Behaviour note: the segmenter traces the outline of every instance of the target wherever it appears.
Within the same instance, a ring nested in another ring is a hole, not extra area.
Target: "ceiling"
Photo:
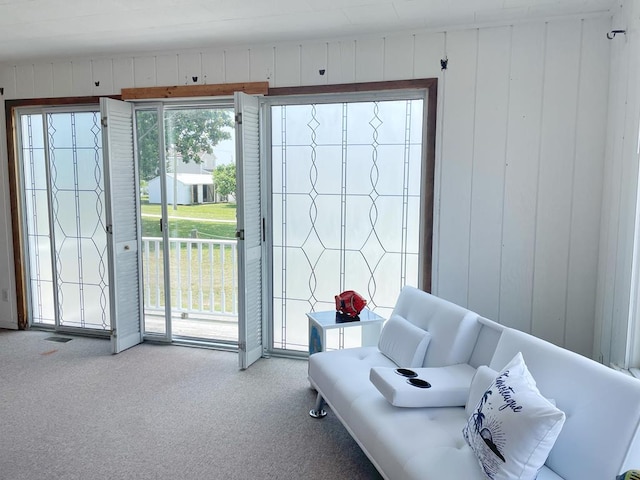
[[[35,58],[110,55],[151,51],[170,51],[263,43],[338,38],[375,33],[389,33],[411,29],[432,29],[571,15],[578,13],[591,14],[610,11],[617,5],[617,0],[0,0],[0,62],[17,62]]]

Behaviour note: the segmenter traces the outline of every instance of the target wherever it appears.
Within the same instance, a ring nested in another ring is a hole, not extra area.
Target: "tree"
[[[235,195],[236,189],[236,168],[235,164],[226,164],[220,165],[213,171],[213,179],[216,190],[218,194],[224,197],[232,194]]]
[[[203,153],[212,154],[214,146],[223,140],[232,138],[230,129],[234,126],[232,114],[229,110],[217,108],[216,109],[192,108],[180,110],[168,110],[165,114],[165,158],[176,157],[187,163],[201,163]],[[159,146],[158,115],[155,110],[148,111],[140,110],[136,116],[136,128],[138,147],[139,169],[140,179],[147,181],[159,175]],[[167,171],[172,170],[170,165]]]

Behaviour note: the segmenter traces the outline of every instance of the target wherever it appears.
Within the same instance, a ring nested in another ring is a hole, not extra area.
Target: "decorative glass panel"
[[[32,324],[55,325],[55,311],[49,221],[49,215],[43,125],[43,116],[39,114],[21,116],[22,171],[27,245],[29,253],[28,258],[28,283],[30,290],[30,312]]]
[[[386,101],[272,106],[272,187],[273,197],[274,349],[308,350],[306,312],[334,309],[334,295],[352,288],[367,298],[369,308],[384,316],[391,312],[401,288],[406,284],[417,285],[421,204],[423,100]],[[340,344],[353,342],[340,336]]]
[[[73,113],[47,113],[50,180],[51,210],[54,238],[59,325],[64,326],[110,330],[107,242],[105,224],[103,171],[102,164],[102,142],[99,112],[77,112]]]

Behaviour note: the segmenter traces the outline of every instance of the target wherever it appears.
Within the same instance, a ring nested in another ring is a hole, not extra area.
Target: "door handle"
[[[163,232],[163,220],[162,217],[159,221],[160,232]]]

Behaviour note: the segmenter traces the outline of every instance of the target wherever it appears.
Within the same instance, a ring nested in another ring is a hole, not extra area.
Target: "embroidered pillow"
[[[430,333],[418,327],[399,315],[394,314],[386,322],[380,335],[378,346],[379,350],[399,367],[421,367],[431,338]]]
[[[499,373],[485,365],[480,365],[476,371],[471,383],[467,401],[465,406],[466,414],[470,416],[474,411],[484,393],[495,379]]]
[[[463,431],[463,436],[474,452],[487,477],[493,480],[532,480],[536,478],[538,471],[544,464],[561,430],[565,420],[565,414],[554,406],[538,391],[535,381],[526,367],[522,354],[518,353],[498,375],[478,402]]]

